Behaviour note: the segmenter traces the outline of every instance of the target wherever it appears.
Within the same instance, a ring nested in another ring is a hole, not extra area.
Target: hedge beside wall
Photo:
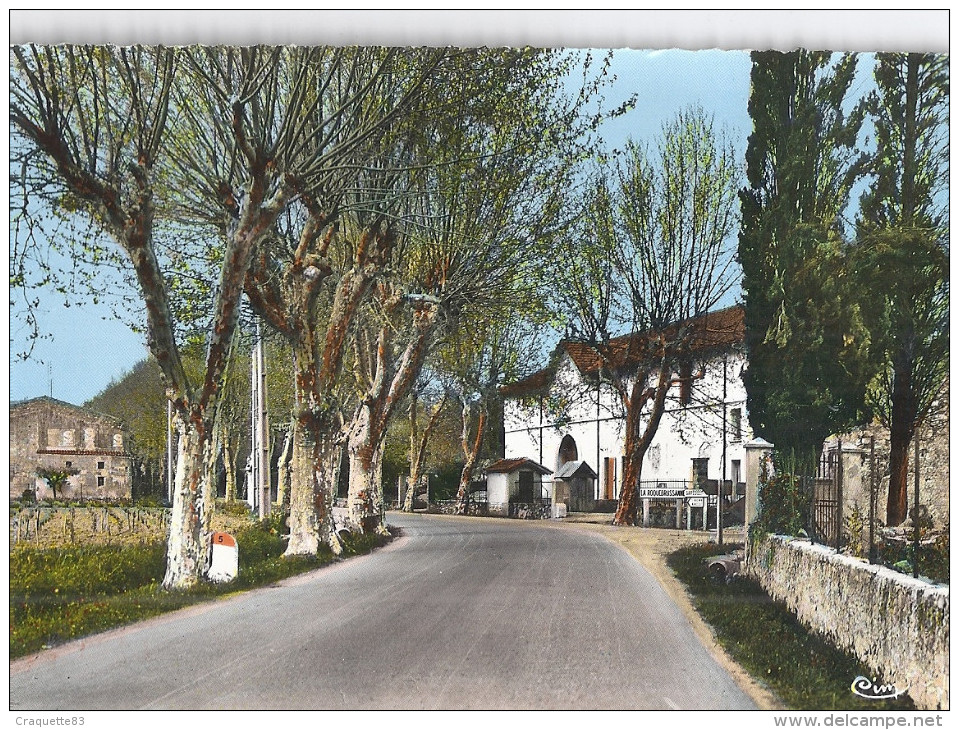
[[[750,545],[747,573],[759,581],[770,595],[785,602],[804,624],[856,656],[876,673],[874,681],[906,688],[918,708],[948,710],[949,648],[949,588],[924,582],[883,567],[869,564],[808,541],[779,536],[765,536]]]

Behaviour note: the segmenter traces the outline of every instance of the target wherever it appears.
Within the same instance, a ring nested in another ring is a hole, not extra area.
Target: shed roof
[[[537,471],[542,474],[552,474],[551,470],[527,458],[501,459],[493,463],[486,469],[487,473],[511,473],[523,470],[532,470]]]
[[[576,477],[584,477],[588,479],[597,479],[597,473],[583,460],[565,462],[554,474],[554,478],[561,479],[568,479]]]

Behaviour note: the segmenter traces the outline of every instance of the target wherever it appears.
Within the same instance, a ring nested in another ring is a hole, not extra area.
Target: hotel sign
[[[640,491],[640,497],[644,499],[669,499],[684,498],[687,491],[683,488],[657,487],[655,488],[642,488]]]

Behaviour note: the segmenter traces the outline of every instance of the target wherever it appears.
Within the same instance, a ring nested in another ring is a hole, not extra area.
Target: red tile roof
[[[617,368],[627,367],[641,362],[650,355],[653,346],[661,340],[668,342],[675,339],[682,328],[690,332],[684,348],[689,354],[701,353],[719,347],[725,347],[744,342],[745,335],[744,310],[740,305],[689,319],[661,330],[649,330],[620,337],[610,340],[606,354],[608,365]],[[597,371],[602,363],[600,356],[593,347],[584,343],[571,343],[564,343],[571,358],[582,373],[589,373]]]
[[[611,339],[605,349],[607,365],[617,369],[627,368],[641,362],[650,355],[652,346],[662,338],[667,342],[675,338],[682,327],[692,331],[684,349],[690,354],[702,353],[715,348],[732,346],[745,341],[744,307],[737,306],[713,312],[672,325],[662,330],[648,330]],[[578,369],[585,374],[596,373],[604,363],[595,347],[584,342],[563,341],[560,346],[569,356]],[[524,379],[503,387],[499,392],[506,397],[520,397],[540,392],[547,387],[555,372],[554,366],[540,371]]]
[[[518,397],[545,390],[549,386],[554,372],[554,368],[545,368],[525,378],[500,388],[500,393],[505,397]]]
[[[549,474],[553,472],[528,458],[524,458],[501,459],[493,463],[486,469],[487,473],[511,473],[522,468],[532,469],[543,474]]]

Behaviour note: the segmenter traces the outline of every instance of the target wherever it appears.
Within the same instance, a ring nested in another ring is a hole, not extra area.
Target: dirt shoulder
[[[551,525],[600,534],[623,549],[653,575],[686,617],[702,643],[756,704],[760,710],[779,710],[786,709],[770,690],[758,682],[733,660],[718,642],[710,626],[705,623],[693,606],[689,594],[667,565],[666,558],[669,554],[687,545],[701,544],[715,539],[714,535],[700,531],[671,530],[656,528],[647,529],[627,527],[617,527],[609,524],[612,516],[607,514],[575,514],[564,520],[549,521]],[[742,532],[730,532],[723,539],[731,542],[742,542]]]

